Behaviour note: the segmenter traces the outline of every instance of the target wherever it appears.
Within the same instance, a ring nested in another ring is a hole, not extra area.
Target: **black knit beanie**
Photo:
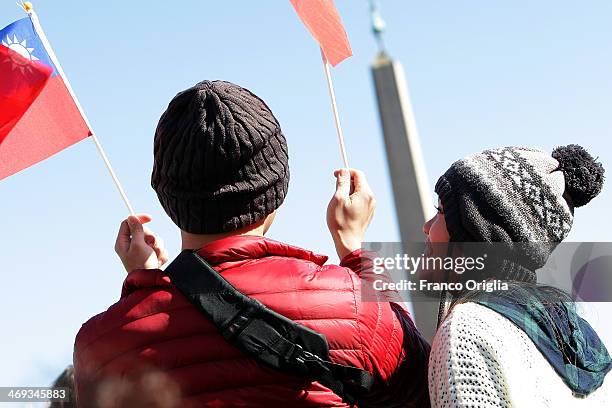
[[[435,190],[441,201],[448,231],[452,241],[473,242],[532,243],[521,246],[520,262],[518,266],[505,261],[506,280],[535,281],[535,271],[544,265],[555,246],[565,238],[571,229],[575,208],[586,204],[601,192],[604,178],[604,169],[585,149],[577,144],[555,148],[552,155],[540,150],[521,147],[507,147],[485,151],[467,157],[454,163],[436,183]]]
[[[266,104],[250,91],[231,83],[222,81],[203,81],[175,96],[161,117],[155,134],[154,151],[154,163],[151,182],[165,211],[179,228],[187,232],[199,234],[227,232],[247,226],[263,219],[281,205],[287,193],[289,179],[288,152],[286,141],[278,122]]]

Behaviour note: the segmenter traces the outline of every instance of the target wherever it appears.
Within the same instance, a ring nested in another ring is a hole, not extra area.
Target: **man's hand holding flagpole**
[[[142,268],[157,268],[167,261],[167,254],[160,239],[142,224],[151,221],[151,217],[145,214],[136,215],[100,142],[96,136],[43,30],[31,3],[21,2],[20,6],[29,16],[16,21],[0,30],[0,52],[3,62],[0,66],[0,159],[0,180],[10,176],[33,165],[86,138],[91,136],[101,157],[111,176],[130,214],[121,226],[115,248],[128,272]]]
[[[155,235],[152,231],[142,225],[151,221],[151,216],[144,214],[136,215],[134,210],[101,144],[93,131],[89,121],[72,88],[41,26],[37,15],[29,2],[22,2],[21,6],[29,16],[35,33],[40,41],[65,88],[77,109],[81,117],[76,120],[74,112],[70,121],[83,122],[85,126],[80,126],[80,132],[88,131],[86,136],[91,136],[97,149],[115,184],[130,214],[128,218],[121,223],[115,245],[115,249],[128,273],[136,269],[155,269],[161,267],[168,259],[168,254],[164,247],[163,240]],[[46,153],[43,149],[43,154],[38,153],[34,156],[29,156],[25,163],[16,163],[8,171],[18,171],[34,159],[39,161],[54,153],[58,146],[52,146]],[[25,129],[35,133],[38,129],[25,126]],[[76,142],[85,137],[76,137],[71,141]],[[60,147],[64,148],[69,146],[60,144]],[[64,129],[60,129],[59,136]]]

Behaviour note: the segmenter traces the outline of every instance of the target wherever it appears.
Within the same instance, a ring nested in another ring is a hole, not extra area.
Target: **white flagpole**
[[[98,151],[112,178],[130,214],[135,216],[135,212],[116,174],[97,137],[93,131],[92,127],[67,78],[41,26],[37,15],[33,9],[31,3],[27,2],[22,4],[23,8],[30,17],[36,32],[40,38],[47,52],[74,101],[81,115],[92,134],[91,136]]]
[[[336,127],[337,133],[340,149],[341,157],[345,168],[349,168],[348,158],[347,157],[343,134],[341,126],[336,100],[334,89],[332,81],[331,74],[327,60],[322,49],[321,50],[321,54],[329,93]]]

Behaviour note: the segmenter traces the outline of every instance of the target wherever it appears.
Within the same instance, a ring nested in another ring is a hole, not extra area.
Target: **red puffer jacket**
[[[280,373],[245,356],[238,350],[226,343],[217,330],[178,290],[160,270],[138,270],[129,274],[124,283],[121,299],[106,311],[92,318],[83,325],[76,338],[74,355],[75,377],[79,407],[93,406],[96,399],[100,401],[102,389],[109,395],[109,385],[119,378],[124,380],[147,370],[156,370],[164,376],[163,387],[175,387],[181,398],[180,406],[232,407],[236,406],[279,407],[346,407],[340,398],[320,384]],[[330,347],[330,357],[332,361],[365,369],[374,374],[377,381],[372,399],[379,406],[427,406],[426,366],[428,346],[420,337],[406,311],[395,304],[360,301],[360,251],[347,255],[339,266],[324,265],[328,257],[259,236],[234,236],[210,243],[197,252],[241,292],[257,299],[274,310],[325,335]]]

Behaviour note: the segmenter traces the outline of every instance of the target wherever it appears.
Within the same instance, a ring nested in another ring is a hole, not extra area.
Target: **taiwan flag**
[[[91,131],[67,85],[44,45],[45,41],[38,35],[31,19],[26,17],[11,24],[0,31],[0,180],[37,163],[91,135]]]

